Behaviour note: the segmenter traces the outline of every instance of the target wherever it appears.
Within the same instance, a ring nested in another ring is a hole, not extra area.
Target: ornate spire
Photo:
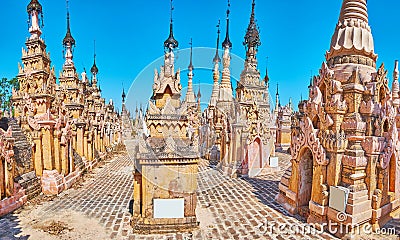
[[[217,39],[216,52],[215,56],[213,60],[214,63],[218,63],[222,61],[221,60],[219,54],[219,49],[220,33],[220,20],[218,20],[217,31]]]
[[[122,102],[124,105],[125,101],[126,95],[124,91],[124,87],[123,89],[122,96]]]
[[[189,44],[190,44],[190,63],[188,67],[189,71],[193,71],[194,69],[192,60],[193,54],[193,46],[192,37]]]
[[[94,43],[94,62],[92,67],[91,68],[91,72],[94,76],[98,74],[98,69],[96,63],[96,49],[95,40]]]
[[[259,33],[259,28],[256,23],[255,18],[255,0],[253,0],[252,5],[252,10],[249,24],[244,39],[243,45],[245,45],[247,49],[254,48],[258,48],[261,44]]]
[[[66,0],[67,16],[67,31],[66,35],[63,40],[63,44],[65,49],[65,60],[66,60],[65,64],[71,64],[73,63],[72,58],[73,60],[73,54],[72,52],[75,45],[75,40],[72,36],[70,29],[70,18],[68,2],[70,1]]]
[[[70,29],[70,16],[68,2],[70,1],[66,0],[67,12],[67,31],[66,35],[63,40],[63,44],[65,47],[69,46],[74,47],[75,45],[75,40],[72,36]]]
[[[313,86],[313,76],[311,75],[308,88],[314,87]]]
[[[280,106],[279,93],[279,83],[277,83],[277,86],[276,99],[275,111],[278,111]]]
[[[201,89],[199,84],[198,94],[197,92],[197,96],[198,102],[200,100],[202,95],[201,94]]]
[[[201,95],[202,97],[201,93],[200,82],[199,80],[199,87],[198,92],[196,98],[197,96],[197,103],[198,113],[201,114]]]
[[[38,38],[41,36],[42,32],[40,28],[41,27],[43,27],[43,17],[42,6],[39,2],[38,0],[31,0],[28,6],[27,5],[27,10],[29,17],[28,24],[31,35],[30,39],[33,39]]]
[[[230,62],[231,64],[230,50],[232,46],[232,44],[229,39],[229,27],[230,1],[228,0],[227,20],[227,24],[226,37],[223,43],[222,44],[224,50],[223,59],[223,67],[221,83],[219,87],[219,98],[218,102],[232,102],[233,100],[233,93],[231,80],[230,71]]]
[[[329,52],[326,55],[326,59],[329,60],[337,57],[355,55],[362,56],[358,59],[352,58],[355,62],[350,63],[357,63],[362,62],[363,65],[375,66],[377,56],[374,52],[374,41],[368,21],[367,0],[343,0],[339,20],[332,38]],[[335,62],[342,62],[340,61],[332,61]],[[349,63],[349,60],[345,61]]]
[[[193,71],[192,56],[193,52],[192,54],[193,49],[192,47],[193,43],[191,38],[189,45],[190,43],[190,63],[188,67],[189,72],[188,73],[188,87],[186,95],[186,100],[185,98],[186,103],[195,103],[195,95],[193,91]]]
[[[267,56],[267,60],[266,73],[264,79],[264,81],[267,87],[268,87],[270,78],[269,79],[268,68],[268,58]]]
[[[179,45],[178,41],[174,38],[173,31],[173,11],[174,9],[173,4],[173,0],[171,0],[170,3],[171,3],[170,14],[170,34],[168,38],[164,43],[164,48],[167,50],[171,51],[179,46]]]
[[[209,105],[212,106],[216,106],[217,101],[219,96],[219,79],[220,77],[219,64],[221,61],[218,50],[220,37],[220,20],[218,21],[217,30],[217,41],[216,54],[213,60],[214,64],[213,74],[213,78],[214,82],[211,96]]]
[[[222,44],[223,48],[232,48],[232,44],[229,37],[229,23],[230,7],[230,0],[228,0],[228,8],[226,14],[227,12],[227,16],[226,20],[227,22],[226,31],[226,35],[225,39]]]
[[[399,93],[400,89],[399,82],[399,67],[398,60],[396,60],[395,63],[395,67],[393,72],[393,76],[392,91],[393,99],[395,99],[395,100],[399,98]]]

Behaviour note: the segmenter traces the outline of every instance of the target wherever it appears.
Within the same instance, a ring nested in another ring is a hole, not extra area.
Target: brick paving
[[[303,231],[298,229],[285,229],[289,233],[283,233],[276,230],[271,232],[273,224],[283,226],[305,226],[304,221],[291,215],[273,200],[278,192],[278,185],[280,178],[290,163],[288,155],[278,154],[280,159],[281,171],[273,174],[266,175],[251,179],[247,178],[231,179],[221,174],[215,166],[209,166],[207,161],[202,161],[199,167],[198,186],[198,217],[201,222],[198,230],[188,233],[180,233],[164,235],[134,235],[129,225],[130,216],[129,208],[133,190],[133,162],[129,156],[120,156],[107,163],[103,168],[96,170],[95,174],[79,189],[64,193],[52,201],[44,205],[42,214],[56,214],[70,210],[75,212],[79,212],[98,220],[110,234],[110,238],[119,239],[333,239],[331,235],[324,233]],[[28,237],[14,238],[22,231],[17,212],[0,219],[0,239],[29,239]],[[386,227],[395,227],[400,234],[400,219],[390,221]],[[126,144],[129,152],[134,151],[135,142],[129,140]]]

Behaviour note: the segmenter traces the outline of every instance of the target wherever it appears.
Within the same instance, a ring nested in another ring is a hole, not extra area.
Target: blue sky
[[[77,44],[74,54],[74,60],[79,73],[85,66],[88,71],[93,63],[93,40],[96,40],[100,84],[107,102],[111,97],[119,107],[121,99],[122,83],[126,89],[136,80],[128,96],[131,110],[136,103],[145,102],[151,93],[154,67],[159,68],[161,61],[156,61],[163,53],[163,42],[168,37],[169,25],[169,0],[149,0],[145,1],[131,0],[96,1],[90,0],[70,0],[71,30]],[[262,45],[258,51],[259,67],[263,77],[265,72],[267,55],[270,80],[270,95],[275,96],[277,81],[280,86],[281,103],[285,105],[292,96],[294,104],[298,102],[301,94],[307,96],[307,87],[311,73],[317,74],[325,53],[329,48],[330,40],[337,22],[342,0],[322,1],[303,0],[272,1],[256,0],[256,17],[260,28]],[[203,95],[206,100],[211,89],[207,86],[212,83],[212,49],[204,51],[204,48],[215,48],[217,21],[221,19],[222,36],[225,34],[225,22],[226,0],[174,0],[174,34],[180,45],[178,53],[177,66],[182,69],[181,81],[183,86],[187,85],[186,68],[188,64],[188,50],[190,38],[193,38],[194,47],[195,83],[201,82]],[[26,6],[29,1],[2,0],[3,10],[0,19],[2,23],[0,69],[0,77],[12,77],[16,75],[21,56],[21,50],[28,35]],[[378,64],[384,62],[391,78],[394,62],[400,56],[398,8],[400,10],[400,2],[395,0],[377,1],[373,0],[368,3],[370,20],[375,42],[375,52],[379,55]],[[62,47],[61,43],[66,31],[66,5],[64,0],[39,0],[43,6],[45,27],[43,37],[51,54],[52,63],[56,69],[57,76],[63,65]],[[244,57],[245,51],[242,42],[249,19],[251,8],[251,0],[231,0],[231,40],[233,44],[232,53],[239,59]],[[237,77],[243,67],[239,60],[232,67],[232,74]]]

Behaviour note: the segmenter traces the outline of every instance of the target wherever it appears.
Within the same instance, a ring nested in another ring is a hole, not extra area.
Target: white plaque
[[[183,198],[181,199],[154,199],[154,218],[184,218],[184,200]]]
[[[277,157],[270,157],[269,161],[269,165],[270,167],[275,168],[279,167],[279,158]]]
[[[330,186],[330,192],[329,207],[338,211],[341,212],[345,213],[346,211],[347,200],[348,198],[349,193],[349,189],[340,186],[334,187],[336,186]]]

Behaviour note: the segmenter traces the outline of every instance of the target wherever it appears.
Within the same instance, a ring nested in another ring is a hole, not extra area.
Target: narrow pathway
[[[92,181],[73,193],[63,196],[48,207],[44,209],[44,214],[54,214],[58,211],[66,210],[70,210],[84,213],[86,216],[98,219],[103,226],[108,230],[112,232],[110,237],[115,237],[118,235],[127,235],[127,233],[122,233],[122,224],[129,222],[130,218],[129,207],[129,203],[132,197],[133,191],[133,163],[127,155],[116,158],[104,166],[94,177]]]

